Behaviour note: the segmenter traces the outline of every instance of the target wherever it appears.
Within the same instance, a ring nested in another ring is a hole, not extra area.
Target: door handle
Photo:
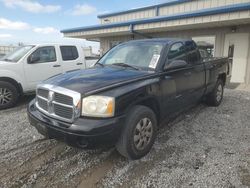
[[[183,74],[185,75],[183,76],[191,76],[191,72],[187,72]]]
[[[78,63],[75,65],[82,65],[84,63]]]
[[[55,64],[57,65],[53,65],[53,67],[60,67],[62,65]]]

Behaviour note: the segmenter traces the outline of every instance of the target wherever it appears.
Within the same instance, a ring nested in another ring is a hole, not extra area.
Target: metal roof
[[[200,10],[191,12],[178,14],[165,16],[159,16],[150,18],[134,20],[129,20],[131,21],[113,23],[105,24],[94,25],[92,26],[81,27],[70,29],[61,30],[62,33],[68,33],[85,31],[89,31],[94,30],[111,28],[118,27],[134,25],[138,24],[142,24],[158,22],[163,21],[175,20],[187,18],[195,17],[212,15],[226,13],[233,12],[237,11],[250,10],[250,3],[239,3],[241,4],[236,4],[218,7]]]
[[[174,0],[164,3],[148,6],[132,9],[128,10],[120,11],[109,13],[101,14],[96,17],[101,18],[105,18],[107,17],[119,15],[133,12],[141,11],[150,9],[157,8],[165,6],[170,6],[172,5],[184,3],[190,1],[190,2],[193,0]]]

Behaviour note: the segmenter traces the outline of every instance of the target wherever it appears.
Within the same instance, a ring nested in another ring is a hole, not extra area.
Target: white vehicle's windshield
[[[14,62],[18,62],[28,51],[34,47],[35,46],[30,45],[26,45],[28,46],[22,46],[17,48],[13,51],[3,57],[2,58],[1,60],[5,61]]]
[[[102,57],[98,63],[98,64],[109,65],[115,65],[127,67],[142,68],[148,68],[155,69],[160,58],[162,49],[163,49],[164,44],[160,42],[139,42],[137,43],[126,43],[115,47]]]

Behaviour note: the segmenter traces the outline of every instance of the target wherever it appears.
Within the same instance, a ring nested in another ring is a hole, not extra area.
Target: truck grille
[[[40,107],[44,110],[48,111],[48,106],[47,101],[43,99],[38,97],[37,100],[38,103]]]
[[[73,98],[72,97],[57,93],[55,93],[54,98],[54,99],[56,102],[65,104],[69,105],[73,105]]]
[[[57,104],[54,104],[54,111],[56,115],[69,119],[71,119],[73,114],[73,108],[69,107],[65,107]]]
[[[73,122],[75,118],[79,117],[80,115],[80,110],[79,105],[81,97],[80,93],[75,92],[64,88],[59,87],[46,84],[47,85],[39,85],[37,89],[36,104],[38,110],[49,116],[54,118],[57,119],[68,122]]]

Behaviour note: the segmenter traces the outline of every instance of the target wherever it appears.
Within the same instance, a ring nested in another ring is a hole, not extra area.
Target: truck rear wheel
[[[18,91],[16,87],[12,84],[8,82],[2,81],[0,81],[0,110],[2,109],[6,109],[12,107],[17,103],[18,99]]]
[[[220,79],[219,79],[216,84],[214,90],[213,89],[212,93],[207,96],[207,100],[206,101],[208,105],[213,106],[219,106],[221,103],[223,99],[224,89],[224,84],[222,80]]]
[[[120,154],[130,159],[138,159],[146,155],[150,150],[155,140],[157,132],[157,122],[156,117],[153,111],[149,108],[145,106],[140,106],[138,105],[133,108],[129,113],[121,136],[119,140],[116,145],[116,148]]]

